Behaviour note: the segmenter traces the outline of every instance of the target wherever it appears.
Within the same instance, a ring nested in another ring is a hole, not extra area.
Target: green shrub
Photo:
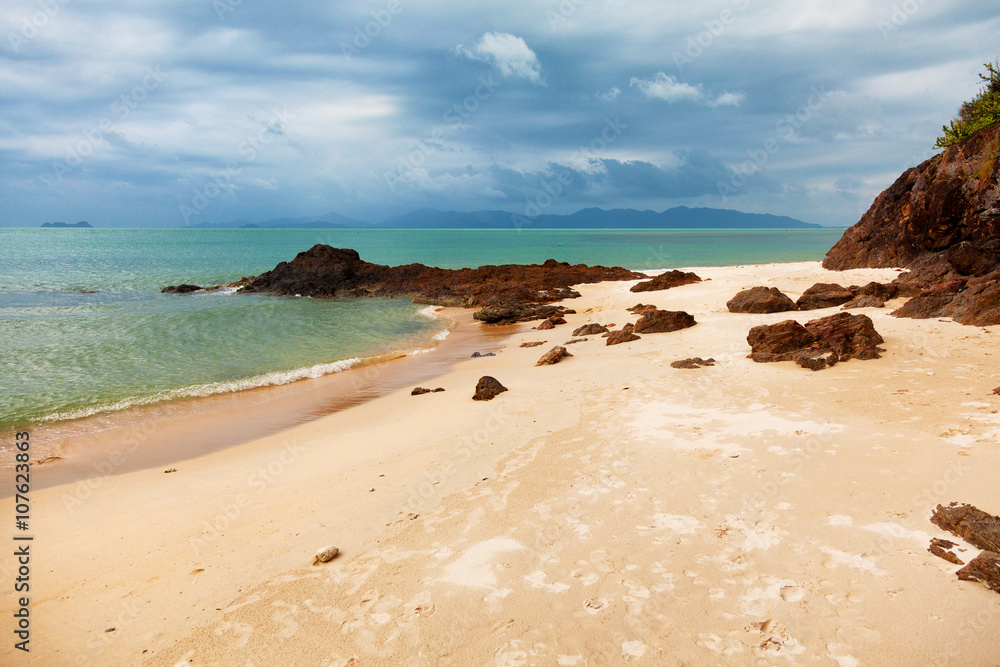
[[[943,136],[937,138],[935,148],[945,148],[959,142],[983,128],[1000,121],[1000,59],[993,63],[984,63],[987,72],[979,75],[983,82],[983,87],[975,98],[962,104],[955,119],[948,125],[943,126]]]

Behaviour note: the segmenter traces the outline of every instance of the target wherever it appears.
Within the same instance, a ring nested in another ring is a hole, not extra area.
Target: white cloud
[[[713,99],[706,96],[700,85],[693,85],[678,81],[676,77],[668,75],[661,71],[654,74],[651,79],[644,79],[634,76],[630,81],[631,86],[638,89],[642,94],[651,99],[659,99],[671,103],[687,100],[705,104],[711,107],[730,106],[736,107],[741,105],[746,96],[741,92],[726,92]],[[618,88],[613,89],[617,95]]]
[[[648,80],[634,77],[630,80],[630,85],[636,88],[647,97],[653,99],[660,99],[671,103],[684,100],[699,101],[703,95],[700,87],[680,82],[673,75],[668,75],[661,71],[654,74],[653,78]]]
[[[470,48],[460,44],[452,50],[456,54],[470,59],[487,63],[499,70],[504,77],[512,77],[523,78],[537,84],[543,84],[540,68],[540,64],[536,55],[527,45],[523,39],[509,33],[497,33],[484,33],[475,45]]]
[[[717,97],[715,100],[708,102],[709,106],[715,107],[724,106],[732,106],[737,107],[741,105],[745,98],[745,94],[741,92],[737,93],[726,92]]]

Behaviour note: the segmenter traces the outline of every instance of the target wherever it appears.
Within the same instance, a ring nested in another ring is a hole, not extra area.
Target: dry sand
[[[831,274],[812,263],[694,269],[709,281],[661,292],[630,294],[628,282],[582,286],[568,325],[540,332],[523,325],[497,357],[466,359],[429,385],[447,391],[410,397],[409,387],[253,442],[175,464],[178,472],[143,470],[107,477],[83,499],[72,484],[33,493],[32,632],[30,663],[5,640],[0,663],[48,665],[722,665],[814,663],[836,665],[1000,665],[1000,595],[954,577],[956,567],[926,552],[930,536],[949,537],[927,521],[936,503],[967,502],[1000,514],[1000,398],[991,392],[1000,382],[999,331],[934,320],[898,320],[881,309],[864,309],[886,340],[884,357],[811,372],[791,363],[757,364],[747,359],[746,333],[753,325],[794,318],[804,322],[838,310],[762,315],[728,314],[724,303],[738,290],[759,284],[777,286],[794,298],[813,282],[889,281],[896,271],[862,270]],[[640,302],[695,314],[698,326],[607,348],[598,335],[568,348],[574,356],[555,366],[534,367],[539,356],[581,324],[635,321],[624,309]],[[509,390],[490,402],[472,402],[472,388],[482,374],[497,377]],[[715,357],[718,365],[695,370],[673,370],[668,362],[692,356]],[[317,548],[338,545],[342,556],[325,565],[311,566]],[[5,501],[0,520],[12,525],[12,503]],[[4,616],[15,604],[5,583]],[[519,348],[532,339],[548,341],[542,347]],[[9,557],[1,577],[13,579]],[[963,543],[965,561],[977,552]]]

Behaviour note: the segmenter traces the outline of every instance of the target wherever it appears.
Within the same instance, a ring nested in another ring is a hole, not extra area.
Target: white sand
[[[864,309],[886,340],[884,357],[811,372],[791,363],[757,364],[747,359],[746,332],[754,325],[792,318],[805,322],[838,309],[764,315],[728,314],[724,303],[743,287],[773,284],[794,298],[814,282],[891,281],[895,270],[824,272],[817,263],[694,269],[710,281],[654,293],[630,294],[628,282],[582,286],[570,324],[540,332],[524,327],[497,357],[466,360],[432,384],[448,391],[412,397],[403,390],[253,443],[176,464],[176,474],[150,470],[103,478],[86,493],[73,484],[32,494],[34,524],[31,663],[14,653],[10,639],[0,646],[0,661],[45,665],[609,665],[738,665],[776,662],[851,665],[998,665],[1000,596],[953,575],[958,568],[925,551],[930,536],[948,537],[927,520],[935,504],[961,500],[1000,514],[1000,414],[1000,362],[995,329],[891,318],[888,309]],[[608,348],[598,335],[568,348],[574,356],[555,366],[534,367],[538,357],[584,322],[623,324],[636,318],[624,309],[639,302],[695,314],[698,326]],[[493,374],[510,390],[488,403],[469,400],[477,378]],[[715,357],[716,367],[674,370],[668,362],[692,356]],[[328,565],[310,566],[316,549],[336,544],[343,554]],[[7,502],[1,520],[12,526],[12,503]],[[528,340],[546,340],[546,346],[521,349]],[[6,584],[2,608],[15,606]],[[964,561],[978,552],[962,543]],[[12,581],[10,558],[1,576]]]

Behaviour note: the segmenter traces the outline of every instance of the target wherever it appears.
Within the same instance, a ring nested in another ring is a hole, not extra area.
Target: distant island
[[[565,215],[550,214],[527,217],[505,211],[491,210],[464,212],[423,208],[376,223],[371,223],[346,217],[333,212],[321,216],[301,218],[278,218],[256,222],[241,220],[224,223],[199,223],[186,228],[232,229],[237,228],[298,229],[823,229],[823,226],[784,216],[750,213],[727,209],[695,208],[680,206],[660,212],[650,210],[589,208]]]
[[[40,227],[47,228],[92,228],[92,225],[85,221],[81,221],[74,224],[59,222],[51,222],[43,223]]]

